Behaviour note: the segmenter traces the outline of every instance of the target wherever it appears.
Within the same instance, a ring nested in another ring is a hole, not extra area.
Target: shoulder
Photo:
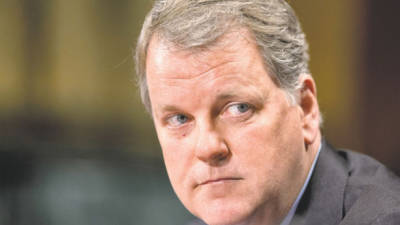
[[[370,201],[376,201],[375,204],[385,201],[385,205],[390,206],[395,206],[400,207],[400,178],[382,164],[374,159],[366,155],[346,150],[337,150],[337,152],[346,158],[347,170],[348,175],[345,190],[345,211],[353,206],[353,204],[357,201],[370,199]]]
[[[368,156],[358,153],[346,150],[337,150],[337,154],[341,155],[345,159],[348,175],[344,193],[343,212],[343,225],[348,224],[400,224],[400,178],[379,162]]]
[[[376,205],[370,202],[368,207],[361,205],[365,204],[365,201],[358,201],[355,205],[348,213],[343,219],[339,225],[355,225],[353,224],[362,225],[396,225],[400,224],[400,211],[398,205],[391,208],[391,206],[386,206],[382,208],[378,208],[381,207]]]
[[[381,215],[376,218],[371,224],[378,225],[398,225],[400,221],[400,212],[398,211],[396,212],[390,213]]]

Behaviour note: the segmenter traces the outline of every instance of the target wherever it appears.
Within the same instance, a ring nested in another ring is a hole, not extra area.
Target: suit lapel
[[[335,225],[339,224],[343,217],[343,207],[344,191],[347,181],[348,174],[344,159],[340,157],[336,151],[324,141],[322,141],[322,148],[310,181],[294,215],[291,225]]]

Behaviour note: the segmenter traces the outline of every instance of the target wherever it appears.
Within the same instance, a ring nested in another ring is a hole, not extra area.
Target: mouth
[[[227,178],[223,178],[211,179],[207,180],[199,184],[199,186],[211,184],[215,184],[228,182],[242,180],[242,178],[230,177],[225,177]]]

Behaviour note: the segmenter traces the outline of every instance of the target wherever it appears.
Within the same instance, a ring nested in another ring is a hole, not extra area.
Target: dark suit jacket
[[[349,151],[337,150],[332,147],[323,140],[320,154],[309,183],[304,193],[291,223],[291,225],[400,225],[400,178],[395,175],[379,162],[365,155]],[[198,221],[194,221],[189,225],[200,225],[205,223]]]
[[[368,156],[353,152],[335,149],[323,140],[321,152],[314,171],[310,181],[297,209],[291,225],[381,225],[400,225],[400,179],[380,163]]]

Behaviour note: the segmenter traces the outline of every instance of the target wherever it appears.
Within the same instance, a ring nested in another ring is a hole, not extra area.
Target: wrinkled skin
[[[176,193],[187,209],[210,225],[245,224],[279,224],[289,210],[303,185],[320,143],[319,120],[319,113],[314,82],[311,76],[304,74],[299,77],[303,87],[299,92],[297,104],[290,102],[287,93],[278,87],[266,71],[261,57],[250,33],[243,29],[228,33],[219,40],[218,44],[207,50],[194,52],[187,50],[181,50],[155,36],[151,40],[148,50],[146,70],[153,117],[170,181]]]

